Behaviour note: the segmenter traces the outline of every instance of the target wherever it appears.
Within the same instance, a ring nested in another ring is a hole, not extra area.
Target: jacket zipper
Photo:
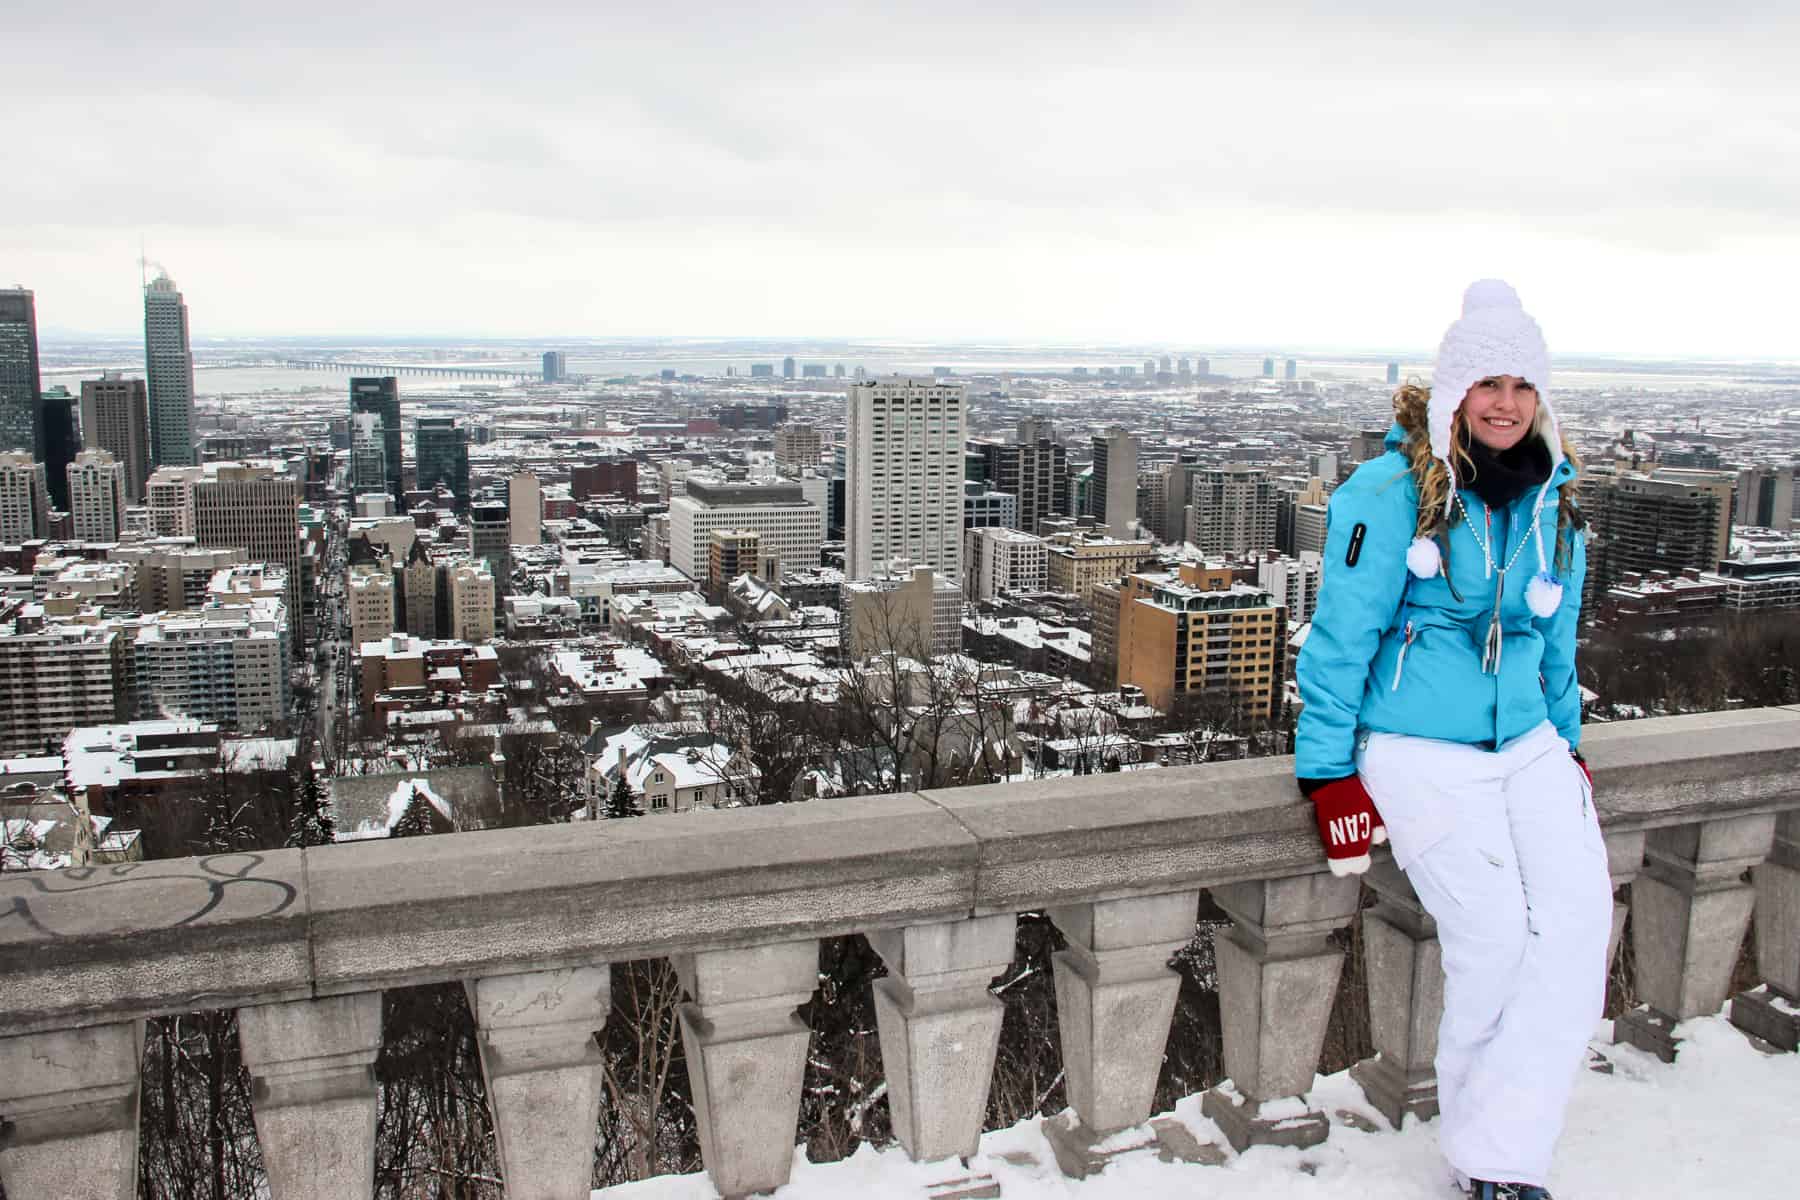
[[[1390,691],[1397,691],[1402,679],[1405,655],[1415,636],[1414,623],[1410,619],[1404,625],[1404,638],[1402,646],[1396,660],[1396,667]]]

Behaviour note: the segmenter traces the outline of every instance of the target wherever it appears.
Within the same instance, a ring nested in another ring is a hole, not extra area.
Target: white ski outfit
[[[1331,496],[1321,593],[1295,672],[1304,707],[1296,729],[1296,774],[1321,813],[1322,836],[1339,872],[1366,866],[1367,843],[1334,848],[1325,800],[1334,815],[1372,801],[1396,859],[1438,927],[1446,987],[1436,1060],[1442,1150],[1459,1178],[1545,1186],[1572,1086],[1603,1007],[1613,897],[1605,850],[1584,767],[1574,757],[1580,735],[1580,702],[1574,660],[1586,549],[1577,530],[1558,527],[1558,493],[1574,479],[1545,392],[1548,368],[1541,335],[1507,286],[1487,281],[1472,287],[1440,353],[1426,429],[1392,428],[1386,455],[1361,465]],[[1421,499],[1405,444],[1421,437],[1446,464],[1452,417],[1477,379],[1505,374],[1528,380],[1539,389],[1541,444],[1528,438],[1464,479],[1452,471],[1444,530],[1435,540],[1416,536]],[[1532,484],[1494,493],[1494,476],[1516,470]]]

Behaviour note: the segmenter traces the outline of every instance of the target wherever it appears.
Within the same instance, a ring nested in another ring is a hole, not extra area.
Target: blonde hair
[[[1450,523],[1445,515],[1451,484],[1450,471],[1431,452],[1428,416],[1431,388],[1411,381],[1397,389],[1393,398],[1395,417],[1408,436],[1401,449],[1406,456],[1420,496],[1414,536],[1437,540],[1448,571]],[[1568,569],[1574,538],[1585,522],[1567,489],[1559,489],[1557,545],[1554,568],[1560,572]],[[1468,479],[1474,469],[1468,450],[1471,434],[1460,404],[1452,421],[1450,455],[1459,479]],[[1542,438],[1548,424],[1548,407],[1539,403],[1531,434]],[[1563,454],[1576,469],[1580,462],[1568,438],[1558,432]]]

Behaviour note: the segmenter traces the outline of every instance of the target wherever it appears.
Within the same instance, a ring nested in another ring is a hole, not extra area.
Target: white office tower
[[[962,569],[965,391],[962,384],[918,378],[892,376],[850,385],[847,417],[846,564],[848,579],[870,579],[898,559],[934,568],[952,581],[960,582]]]
[[[1090,495],[1090,513],[1103,521],[1107,535],[1123,540],[1133,537],[1132,523],[1137,517],[1138,447],[1136,440],[1122,427],[1115,425],[1093,438],[1093,474]]]
[[[1047,587],[1048,551],[1045,538],[1008,528],[969,528],[965,534],[965,566],[964,595],[973,600],[991,600],[1003,594],[1018,594],[1044,591]]]
[[[193,465],[198,463],[194,442],[194,384],[187,309],[180,292],[166,274],[160,273],[145,289],[145,334],[151,467]]]
[[[46,536],[48,532],[48,497],[45,465],[35,461],[29,450],[0,453],[0,543],[15,544]]]
[[[66,469],[69,486],[73,536],[77,541],[100,543],[117,542],[123,529],[127,490],[125,466],[106,450],[85,450]]]
[[[538,478],[532,471],[524,470],[512,475],[508,483],[511,543],[517,545],[539,545],[542,540],[542,488]]]

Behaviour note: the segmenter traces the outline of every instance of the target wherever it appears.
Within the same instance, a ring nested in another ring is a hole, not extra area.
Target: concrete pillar
[[[1800,1049],[1800,812],[1788,812],[1780,818],[1769,860],[1753,869],[1755,896],[1755,937],[1761,985],[1732,999],[1731,1020],[1736,1026],[1790,1053]]]
[[[1376,862],[1363,879],[1379,899],[1375,907],[1361,911],[1371,1036],[1376,1054],[1350,1068],[1370,1103],[1398,1129],[1407,1113],[1426,1121],[1438,1115],[1435,1058],[1444,998],[1444,979],[1436,923],[1419,901],[1404,873],[1388,858]]]
[[[775,1189],[788,1181],[795,1143],[802,1084],[810,1032],[794,1010],[816,990],[818,972],[818,940],[806,939],[741,949],[708,951],[678,957],[673,962],[684,989],[692,998],[679,1012],[704,1164],[720,1195],[730,1198]]]
[[[54,1200],[75,1196],[97,1200],[136,1200],[137,1189],[140,1070],[143,1022],[128,1022],[0,1038],[0,1183],[11,1200]]]
[[[240,1008],[238,1016],[242,1055],[251,1076],[255,1124],[274,1200],[367,1200],[372,1194],[377,1091],[372,1068],[381,1039],[381,993],[374,992]]]
[[[1143,1124],[1150,1116],[1180,983],[1179,974],[1167,966],[1169,959],[1195,936],[1199,891],[1102,901],[1048,910],[1069,946],[1052,957],[1067,1095],[1086,1131],[1104,1133]]]
[[[603,1054],[594,1034],[603,1028],[611,1005],[609,966],[603,965],[482,978],[464,983],[478,1030],[477,1042],[509,1200],[550,1200],[583,1195],[590,1187],[603,1082]]]
[[[1321,873],[1275,880],[1246,882],[1213,889],[1213,900],[1234,919],[1230,931],[1214,939],[1222,1019],[1224,1066],[1230,1080],[1206,1093],[1201,1107],[1240,1152],[1253,1145],[1311,1146],[1326,1139],[1329,1118],[1309,1105],[1298,1115],[1284,1105],[1279,1116],[1260,1116],[1262,1104],[1307,1094],[1315,1077],[1342,966],[1342,952],[1330,944],[1329,934],[1349,924],[1359,904],[1361,880]]]
[[[1615,1020],[1615,1038],[1673,1062],[1678,1040],[1672,1034],[1674,1022],[1717,1011],[1727,999],[1732,972],[1755,904],[1755,890],[1740,880],[1744,872],[1767,858],[1774,838],[1775,815],[1764,814],[1717,819],[1649,832],[1643,871],[1631,886],[1633,944],[1637,971],[1637,993],[1645,1004]]]
[[[976,1154],[984,1120],[1004,1010],[1003,1004],[988,992],[988,984],[1013,961],[1015,950],[1016,915],[1009,914],[869,933],[868,940],[886,964],[889,974],[873,984],[873,995],[895,1135],[913,1159],[923,1161]]]

